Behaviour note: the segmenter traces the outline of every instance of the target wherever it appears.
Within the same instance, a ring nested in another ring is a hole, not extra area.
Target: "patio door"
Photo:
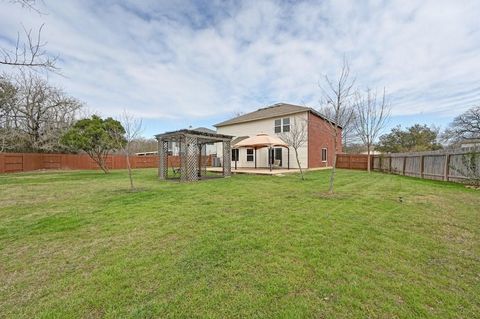
[[[271,148],[269,154],[269,164],[274,164],[275,159],[276,160],[279,160],[280,162],[279,166],[282,166],[282,148]]]

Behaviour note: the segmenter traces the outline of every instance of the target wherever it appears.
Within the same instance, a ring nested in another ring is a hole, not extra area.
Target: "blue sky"
[[[191,126],[208,126],[231,117],[238,111],[247,112],[276,102],[287,102],[319,108],[321,97],[318,83],[326,73],[332,77],[336,74],[344,56],[348,57],[358,88],[386,88],[392,107],[390,126],[423,123],[445,127],[453,117],[480,102],[480,1],[447,0],[423,1],[197,1],[59,1],[47,0],[37,2],[43,15],[0,0],[0,47],[9,48],[23,26],[36,29],[45,22],[43,37],[49,52],[60,57],[58,65],[63,75],[49,74],[50,80],[84,102],[89,111],[106,116],[118,116],[124,109],[144,119],[145,135]]]

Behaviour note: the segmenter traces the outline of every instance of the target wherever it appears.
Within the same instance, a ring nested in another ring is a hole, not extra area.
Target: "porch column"
[[[168,141],[162,140],[164,139],[159,139],[158,142],[158,149],[159,161],[158,176],[160,180],[165,180],[167,179],[168,167]]]
[[[287,155],[288,161],[287,159],[288,167],[288,171],[290,168],[290,149],[291,148],[287,147]]]
[[[269,147],[268,150],[269,154],[268,158],[269,162],[269,166],[271,172],[272,170],[272,162],[274,159],[274,154],[272,154],[272,147]]]
[[[225,140],[222,142],[223,148],[223,175],[224,177],[231,176],[231,141],[229,140]]]

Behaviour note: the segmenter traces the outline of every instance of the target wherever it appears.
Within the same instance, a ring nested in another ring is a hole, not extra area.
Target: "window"
[[[232,149],[232,154],[231,158],[232,156],[231,160],[234,161],[238,161],[239,159],[239,149]]]
[[[251,162],[254,161],[254,150],[252,149],[247,149],[247,162]]]
[[[289,132],[290,130],[290,118],[283,118],[283,132]]]
[[[275,133],[288,132],[290,131],[290,118],[285,118],[281,119],[276,119],[274,123],[274,131]]]
[[[322,162],[327,162],[327,148],[322,148],[321,152]]]
[[[277,119],[275,120],[274,131],[276,133],[281,133],[282,129],[281,123],[281,119]]]

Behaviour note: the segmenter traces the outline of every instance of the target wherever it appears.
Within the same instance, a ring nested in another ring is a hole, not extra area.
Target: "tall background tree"
[[[355,118],[355,123],[354,127],[358,137],[364,144],[367,150],[367,169],[369,173],[371,169],[371,161],[370,156],[374,143],[385,126],[387,122],[390,112],[390,107],[387,103],[384,90],[382,95],[379,99],[376,92],[369,89],[364,92],[356,92],[355,97],[354,108],[356,113]]]
[[[342,130],[339,124],[342,119],[350,119],[353,115],[353,109],[351,106],[351,98],[354,91],[354,80],[350,76],[350,70],[349,65],[346,59],[344,59],[342,68],[337,79],[332,79],[325,75],[323,83],[320,83],[320,88],[322,92],[324,104],[321,108],[330,114],[329,128],[328,133],[332,137],[333,143],[333,165],[329,182],[329,192],[331,195],[334,191],[334,183],[336,171],[336,156],[339,151],[338,146],[339,137],[341,136]]]
[[[74,124],[62,138],[62,143],[72,148],[81,150],[87,153],[94,162],[106,173],[108,173],[108,168],[106,164],[106,159],[109,153],[116,150],[121,149],[121,145],[124,145],[127,141],[119,139],[119,135],[124,136],[125,130],[120,122],[110,117],[105,119],[103,119],[96,115],[92,115],[91,118],[87,118],[80,120]]]
[[[429,127],[426,125],[416,124],[405,129],[405,130],[398,126],[392,129],[390,133],[380,136],[378,144],[376,145],[376,149],[382,152],[389,153],[414,152],[435,150],[442,149],[442,145],[438,141],[439,129],[434,127]]]
[[[471,108],[465,112],[454,118],[453,122],[449,126],[447,130],[443,134],[443,139],[453,144],[457,144],[463,142],[471,140],[480,140],[480,105]]]
[[[37,73],[21,71],[14,76],[0,76],[0,130],[2,134],[1,147],[3,151],[53,152],[65,151],[63,145],[59,142],[60,138],[73,123],[78,113],[82,107],[82,103],[76,99],[65,94],[62,90],[52,86]]]
[[[304,180],[304,173],[300,162],[298,150],[305,145],[308,140],[308,136],[307,121],[302,119],[297,119],[295,116],[293,120],[293,125],[290,126],[290,130],[287,132],[283,132],[280,136],[283,141],[289,145],[289,147],[293,148],[295,154],[297,165],[299,168],[302,180]]]

